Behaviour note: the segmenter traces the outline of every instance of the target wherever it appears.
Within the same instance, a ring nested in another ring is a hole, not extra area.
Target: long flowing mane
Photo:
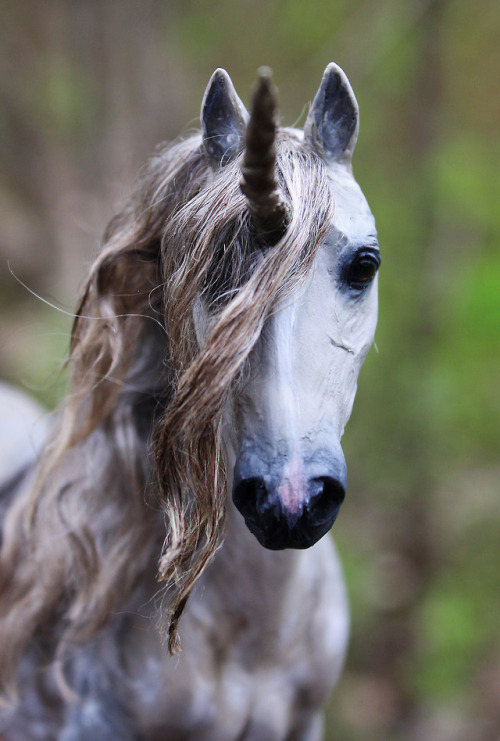
[[[66,647],[92,637],[132,600],[146,574],[153,578],[156,570],[166,586],[161,615],[171,651],[176,649],[178,622],[195,582],[212,559],[223,538],[226,488],[222,426],[224,413],[245,370],[245,364],[273,307],[298,286],[308,271],[318,245],[332,221],[333,206],[325,163],[292,133],[282,129],[277,140],[276,174],[291,217],[286,232],[274,247],[259,241],[239,186],[241,156],[215,172],[208,166],[199,134],[159,150],[147,166],[137,191],[106,230],[104,241],[84,287],[72,333],[69,394],[31,487],[27,486],[6,517],[0,561],[0,685],[4,690],[12,681],[19,659],[34,636],[62,658]],[[195,319],[200,302],[209,310],[208,339],[201,345]]]

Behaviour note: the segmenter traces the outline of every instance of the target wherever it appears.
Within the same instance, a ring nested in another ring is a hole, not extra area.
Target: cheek
[[[363,303],[357,306],[337,304],[333,313],[335,320],[318,345],[322,347],[318,357],[323,362],[315,363],[316,375],[311,387],[322,390],[318,408],[333,421],[341,435],[350,417],[357,388],[357,382],[360,371],[369,350],[373,343],[377,321],[377,305],[376,286],[372,286],[373,290]]]
[[[340,437],[342,434],[351,414],[357,387],[357,380],[362,361],[359,356],[343,351],[337,351],[336,362],[332,363],[328,373],[328,377],[320,407],[322,415],[334,426]]]
[[[378,314],[377,279],[358,300],[343,302],[337,309],[336,314],[340,330],[347,344],[359,358],[362,364],[374,340]]]

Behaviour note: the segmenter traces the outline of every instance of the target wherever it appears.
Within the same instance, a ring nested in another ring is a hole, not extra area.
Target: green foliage
[[[459,584],[453,583],[448,584],[436,583],[432,591],[423,603],[421,613],[418,617],[419,639],[419,650],[412,671],[411,680],[418,694],[427,700],[450,700],[458,693],[464,692],[472,667],[476,664],[483,637],[479,611],[479,607],[464,590],[462,576]]]
[[[488,459],[493,463],[498,459],[498,441],[500,437],[500,398],[498,394],[498,371],[500,367],[500,305],[499,296],[500,274],[500,255],[487,252],[483,257],[476,255],[462,270],[450,292],[443,335],[436,361],[435,376],[440,384],[441,412],[437,417],[439,434],[447,437],[451,451],[458,456]]]
[[[498,163],[500,159],[500,142],[493,138],[481,139],[469,132],[467,135],[453,136],[443,143],[434,156],[431,165],[433,169],[432,174],[439,208],[443,210],[446,217],[458,222],[458,226],[462,226],[468,229],[476,228],[481,230],[480,234],[486,238],[489,234],[497,233],[500,226],[500,215],[498,207],[500,196],[500,180],[498,176]]]
[[[54,409],[63,397],[66,387],[66,377],[64,361],[68,354],[71,328],[71,318],[55,309],[41,304],[33,297],[22,310],[17,306],[15,315],[4,313],[4,320],[10,331],[5,335],[1,370],[3,379],[17,385],[34,396],[48,409]]]

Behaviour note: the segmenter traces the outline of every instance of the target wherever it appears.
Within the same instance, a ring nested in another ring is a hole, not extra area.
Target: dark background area
[[[64,392],[63,364],[77,291],[107,222],[128,192],[154,145],[198,126],[199,107],[207,81],[216,66],[225,66],[246,103],[259,65],[273,67],[284,125],[301,125],[329,60],[339,62],[351,80],[361,107],[361,132],[354,160],[354,170],[377,218],[383,262],[380,278],[380,317],[376,343],[363,369],[353,415],[343,440],[349,469],[349,496],[334,530],[345,568],[352,609],[352,638],[346,669],[328,710],[328,741],[497,741],[500,737],[500,250],[500,93],[500,6],[496,0],[361,0],[329,2],[318,0],[43,0],[0,0],[3,36],[0,53],[0,376],[33,392],[44,403],[53,407]]]

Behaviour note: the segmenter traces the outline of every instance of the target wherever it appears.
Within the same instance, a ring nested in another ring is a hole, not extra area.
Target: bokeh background
[[[283,124],[301,124],[328,62],[334,59],[346,70],[360,103],[361,131],[354,162],[355,171],[376,216],[384,259],[380,277],[380,319],[376,342],[363,370],[353,416],[343,440],[350,473],[349,496],[334,530],[346,571],[352,609],[352,641],[345,672],[328,709],[328,741],[498,741],[500,737],[500,136],[500,4],[495,0],[197,0],[0,0],[2,31],[0,63],[0,376],[29,390],[52,407],[65,390],[62,369],[79,284],[99,244],[100,235],[156,143],[198,126],[198,112],[205,85],[216,66],[227,67],[242,98],[247,102],[258,66],[271,65],[279,89]]]

